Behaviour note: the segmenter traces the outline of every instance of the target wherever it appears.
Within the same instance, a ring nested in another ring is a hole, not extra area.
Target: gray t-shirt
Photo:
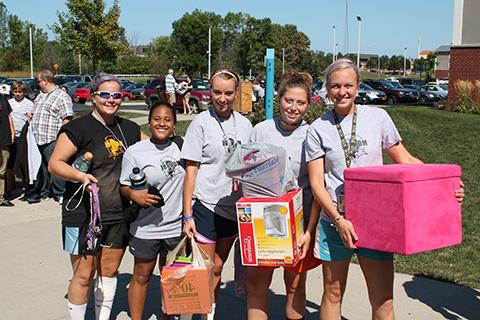
[[[308,172],[305,157],[305,143],[306,135],[309,125],[305,122],[293,131],[285,131],[280,128],[279,123],[279,119],[275,118],[258,123],[253,129],[250,139],[251,142],[256,142],[267,143],[272,145],[279,146],[286,150],[294,174],[297,179],[297,183],[303,190],[304,221],[307,222],[310,215],[310,211],[312,203],[312,195],[308,177]]]
[[[343,172],[346,167],[346,163],[340,137],[336,127],[334,118],[332,112],[328,112],[312,123],[307,133],[306,146],[306,158],[307,162],[325,156],[324,172],[324,176],[326,184],[326,188],[336,206],[337,201],[337,197],[343,190],[344,179]],[[355,156],[352,160],[351,167],[383,165],[382,149],[387,149],[402,140],[393,122],[387,112],[381,108],[362,106],[357,106],[356,150]],[[352,114],[345,117],[339,115],[339,119],[341,127],[348,145],[350,144],[351,131],[352,127]],[[322,211],[321,218],[330,221],[327,215]]]
[[[233,150],[236,143],[246,143],[249,139],[252,128],[251,124],[248,119],[235,111],[229,118],[218,118],[212,108],[208,110],[201,113],[192,121],[187,130],[184,143],[182,149],[181,157],[184,159],[199,162],[200,165],[196,180],[194,192],[194,198],[198,200],[210,210],[223,217],[231,220],[236,221],[235,207],[235,203],[241,196],[241,189],[237,192],[232,192],[232,179],[226,176],[225,171],[225,160],[228,153]]]
[[[176,144],[170,141],[165,144],[157,145],[148,140],[142,140],[129,147],[123,157],[120,184],[129,186],[131,185],[129,177],[134,167],[138,167],[144,171],[146,175],[148,184],[158,188],[165,201],[165,205],[159,208],[152,206],[147,208],[141,209],[138,218],[130,224],[130,233],[136,237],[142,239],[163,239],[181,236],[182,230],[183,192],[183,186],[185,171],[180,164],[180,151]]]

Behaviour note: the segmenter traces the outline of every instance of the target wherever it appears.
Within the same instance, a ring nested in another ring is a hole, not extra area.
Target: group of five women
[[[324,285],[320,314],[321,319],[340,319],[342,298],[345,290],[349,261],[356,252],[366,280],[373,319],[393,319],[393,257],[388,253],[357,248],[354,226],[342,214],[337,205],[343,189],[343,171],[346,167],[382,164],[382,149],[397,163],[419,163],[418,159],[410,155],[401,142],[400,136],[388,114],[382,109],[354,105],[354,101],[360,81],[358,68],[348,60],[339,60],[326,69],[328,94],[335,108],[309,125],[303,119],[311,104],[312,79],[308,74],[295,72],[285,74],[279,86],[278,95],[279,117],[261,122],[253,128],[248,119],[233,110],[233,104],[241,81],[235,72],[219,68],[210,78],[211,108],[195,117],[188,129],[182,146],[174,141],[176,115],[174,107],[164,101],[151,106],[149,116],[150,138],[144,136],[133,122],[115,115],[121,104],[120,81],[113,76],[99,75],[92,86],[93,112],[62,127],[49,166],[51,172],[68,182],[62,213],[62,229],[64,249],[70,254],[73,275],[68,290],[68,308],[71,319],[84,319],[89,290],[92,280],[97,319],[109,319],[116,288],[116,274],[127,245],[134,258],[134,270],[128,291],[131,318],[141,320],[150,277],[158,259],[160,268],[164,265],[166,253],[178,244],[183,234],[197,241],[200,247],[214,262],[214,288],[217,295],[223,266],[238,235],[235,206],[242,193],[225,174],[224,161],[237,145],[250,142],[265,142],[286,149],[299,185],[304,192],[305,233],[299,244],[303,259],[311,259],[313,254],[322,261]],[[248,267],[247,293],[248,319],[268,319],[268,292],[274,268]],[[295,267],[283,269],[286,292],[285,315],[287,319],[303,319],[305,314],[307,265],[300,263]],[[101,214],[101,228],[94,246],[86,246],[96,205],[88,195],[98,191]],[[162,197],[146,188],[137,191],[131,187],[130,174],[135,166],[146,172],[148,185],[157,189]],[[87,151],[94,155],[88,172],[80,172],[71,166],[72,162]],[[122,216],[130,201],[137,203],[141,208],[135,220],[128,225]],[[455,195],[461,203],[463,197],[463,185]],[[215,304],[212,313],[204,316],[213,320]],[[93,182],[98,188],[89,187]]]

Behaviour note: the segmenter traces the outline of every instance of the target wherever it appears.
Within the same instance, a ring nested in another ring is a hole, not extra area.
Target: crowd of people
[[[286,295],[285,306],[285,319],[305,319],[307,271],[322,264],[324,284],[320,310],[320,319],[340,319],[342,298],[346,287],[348,268],[352,255],[356,253],[367,283],[373,319],[394,319],[393,302],[393,259],[391,253],[357,248],[355,228],[344,216],[341,204],[345,168],[382,164],[382,149],[396,163],[421,163],[402,144],[400,135],[388,114],[382,109],[355,105],[354,100],[361,80],[358,69],[350,60],[340,59],[326,69],[327,90],[335,108],[309,125],[302,119],[311,105],[312,79],[307,73],[291,72],[284,75],[278,87],[279,117],[263,121],[253,127],[247,118],[232,109],[239,90],[240,78],[234,71],[223,68],[214,71],[210,79],[211,108],[195,117],[189,126],[184,139],[175,136],[176,114],[174,105],[176,83],[171,69],[166,79],[167,101],[158,102],[151,107],[148,118],[151,137],[146,136],[135,123],[116,115],[122,101],[120,80],[111,75],[100,74],[92,81],[91,92],[93,101],[92,112],[73,121],[72,102],[55,86],[51,72],[43,71],[37,76],[43,92],[32,104],[24,100],[21,85],[14,85],[14,98],[9,102],[1,100],[1,173],[3,178],[9,151],[19,142],[24,127],[30,126],[40,155],[40,168],[38,177],[33,184],[26,183],[28,202],[37,202],[48,193],[62,204],[62,227],[63,249],[69,254],[73,275],[68,287],[67,302],[70,319],[85,319],[90,287],[94,293],[96,319],[109,319],[117,284],[116,275],[127,247],[134,258],[133,275],[127,292],[131,319],[141,319],[148,290],[149,280],[158,262],[159,270],[164,266],[167,253],[175,248],[184,236],[196,242],[214,264],[212,286],[217,297],[223,267],[238,235],[238,227],[235,203],[241,196],[241,186],[225,174],[225,160],[238,145],[250,142],[268,143],[285,149],[299,187],[303,189],[304,227],[305,232],[298,245],[301,252],[301,259],[297,266],[283,269]],[[268,295],[274,269],[270,267],[247,267],[246,285],[248,319],[268,319]],[[87,170],[80,170],[71,164],[88,152],[92,154]],[[145,173],[143,187],[139,187],[132,174]],[[462,183],[453,197],[462,202],[464,194]],[[201,316],[213,320],[216,306],[214,302],[211,314]],[[12,204],[0,194],[0,206]],[[189,107],[184,107],[183,113],[190,113]],[[361,142],[363,152],[358,153]]]

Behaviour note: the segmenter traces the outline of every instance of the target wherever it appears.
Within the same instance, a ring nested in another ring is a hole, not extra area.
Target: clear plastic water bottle
[[[134,190],[142,190],[148,188],[146,175],[140,168],[136,167],[132,168],[132,172],[129,176],[129,177],[131,184],[130,188]]]
[[[90,152],[85,152],[84,154],[80,156],[76,159],[75,160],[72,165],[74,168],[80,171],[85,173],[88,172],[89,169],[91,164],[91,160],[93,159],[93,154]]]

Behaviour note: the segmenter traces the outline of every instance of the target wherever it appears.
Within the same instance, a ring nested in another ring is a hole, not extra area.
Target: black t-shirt
[[[93,155],[89,171],[98,181],[101,216],[102,224],[114,224],[123,220],[122,210],[128,206],[128,201],[121,196],[119,180],[124,149],[140,140],[140,129],[137,124],[129,120],[117,117],[113,125],[108,125],[109,130],[90,114],[89,115],[76,119],[63,126],[59,133],[65,133],[78,150],[77,154],[70,159],[70,163],[89,150]],[[81,226],[90,216],[90,199],[87,191],[83,197],[82,203],[76,210],[68,211],[64,208],[68,204],[69,209],[74,208],[79,202],[81,192],[74,196],[75,191],[79,188],[80,184],[67,181],[62,210],[62,225],[67,226]],[[119,141],[123,141],[123,146]],[[68,203],[72,197],[74,198]]]
[[[12,143],[11,139],[11,135],[13,128],[10,127],[9,116],[8,118],[9,115],[12,111],[11,107],[8,101],[4,96],[5,95],[0,95],[0,146],[4,146],[8,145]]]

